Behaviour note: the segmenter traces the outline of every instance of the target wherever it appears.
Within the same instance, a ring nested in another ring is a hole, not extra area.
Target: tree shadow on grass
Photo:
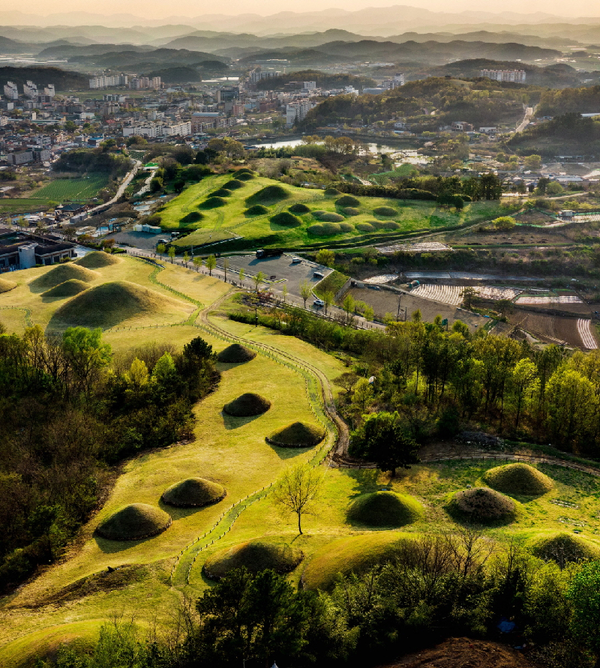
[[[175,506],[164,503],[162,499],[160,499],[158,504],[161,509],[170,515],[173,521],[186,518],[208,506],[201,506],[183,507]],[[208,505],[214,505],[213,503]]]
[[[158,536],[151,536],[137,540],[123,541],[112,540],[104,538],[95,532],[93,536],[99,549],[106,554],[112,554],[124,551],[137,546],[146,542]]]
[[[221,414],[223,418],[225,429],[230,430],[237,429],[244,426],[261,417],[262,414],[252,416],[238,417],[231,416],[221,410]]]
[[[301,448],[297,447],[283,447],[277,446],[271,443],[265,438],[265,441],[279,457],[280,459],[284,460],[291,459],[297,456],[305,453],[315,446],[305,447]]]
[[[381,485],[378,483],[379,469],[349,469],[345,472],[350,478],[354,480],[355,484],[351,498],[355,498],[363,494],[379,491]]]

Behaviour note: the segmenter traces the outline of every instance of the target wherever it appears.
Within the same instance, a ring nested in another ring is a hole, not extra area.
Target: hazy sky
[[[56,12],[80,11],[103,14],[118,13],[131,13],[150,19],[158,19],[173,15],[184,16],[196,16],[215,13],[225,14],[254,13],[266,15],[283,11],[317,11],[332,7],[354,10],[372,6],[383,7],[404,4],[397,0],[318,0],[237,0],[217,3],[204,3],[197,0],[179,0],[175,3],[166,3],[161,0],[104,0],[100,3],[80,0],[31,0],[27,2],[20,0],[2,0],[0,10],[15,10],[31,14],[47,15]],[[468,10],[498,13],[504,11],[523,13],[542,12],[565,16],[600,16],[600,0],[530,0],[526,3],[521,0],[504,0],[500,4],[495,0],[456,0],[450,3],[445,0],[410,0],[404,3],[410,6],[427,8],[434,11],[457,12]]]

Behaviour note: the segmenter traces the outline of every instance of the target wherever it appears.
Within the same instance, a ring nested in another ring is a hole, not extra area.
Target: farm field
[[[435,300],[443,303],[457,306],[462,303],[462,293],[466,286],[435,284],[421,284],[412,290],[411,294],[421,297]],[[468,286],[472,287],[476,294],[485,299],[497,300],[504,299],[513,300],[519,291],[511,288],[502,288],[482,286]]]
[[[94,174],[89,176],[78,178],[70,178],[66,179],[60,178],[52,180],[51,182],[31,194],[32,198],[37,199],[57,201],[62,202],[63,200],[76,201],[86,201],[96,196],[108,183],[108,179],[106,175],[102,174]]]
[[[244,181],[237,181],[235,173],[207,177],[187,189],[157,212],[161,219],[161,226],[166,230],[194,230],[174,243],[182,248],[242,237],[234,242],[220,244],[219,250],[225,250],[229,247],[237,249],[264,246],[305,247],[326,242],[343,242],[385,238],[421,230],[434,230],[492,218],[499,213],[498,202],[478,202],[467,205],[462,212],[457,213],[438,207],[433,202],[396,200],[368,197],[354,198],[340,193],[329,196],[322,190],[295,187],[257,176]],[[231,186],[232,181],[243,184]],[[260,192],[269,187],[271,192]]]
[[[580,333],[580,329],[577,317],[568,317],[554,316],[545,314],[519,310],[508,316],[509,321],[511,325],[516,325],[530,332],[535,336],[539,336],[551,343],[556,343],[565,342],[570,345],[581,348],[585,346]],[[590,328],[590,336],[593,336]]]

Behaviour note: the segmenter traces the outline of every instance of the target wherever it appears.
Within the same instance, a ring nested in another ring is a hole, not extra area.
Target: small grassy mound
[[[226,414],[235,417],[249,417],[263,414],[270,408],[271,402],[265,398],[255,393],[245,393],[234,400],[226,404],[223,409]]]
[[[180,222],[185,223],[191,223],[198,222],[203,219],[204,215],[197,211],[194,211],[189,213],[182,218]]]
[[[139,540],[157,535],[167,529],[172,524],[172,518],[167,513],[160,509],[146,504],[134,503],[119,510],[99,525],[96,530],[99,535],[110,540],[120,541]]]
[[[249,171],[247,172],[242,172],[240,173],[239,171],[235,173],[236,180],[240,181],[241,182],[245,182],[254,179],[254,174]]]
[[[393,560],[409,550],[414,540],[414,536],[392,531],[387,532],[374,532],[364,535],[342,538],[326,545],[316,552],[302,574],[302,583],[306,589],[330,589],[339,574],[346,575],[354,572],[360,574],[376,566]]]
[[[271,222],[282,226],[289,227],[297,227],[302,225],[302,221],[296,216],[288,212],[284,211],[271,217],[270,220]]]
[[[316,425],[299,422],[295,422],[287,426],[277,430],[266,438],[267,442],[273,445],[281,447],[294,447],[298,448],[313,447],[322,441],[325,436],[325,431],[320,427]]]
[[[6,292],[7,292],[13,289],[17,286],[17,283],[3,278],[0,278],[0,294]]]
[[[55,266],[54,268],[38,277],[30,284],[32,288],[41,291],[45,291],[57,286],[69,280],[74,279],[87,283],[94,281],[100,277],[98,273],[87,268],[74,263],[69,263]]]
[[[62,298],[72,297],[88,289],[89,285],[85,282],[78,279],[70,279],[42,293],[43,298],[59,299]]]
[[[99,269],[120,263],[123,259],[103,251],[94,251],[87,254],[83,257],[75,261],[76,264],[89,269]]]
[[[295,569],[305,556],[300,549],[292,547],[282,540],[272,539],[260,539],[246,542],[218,551],[209,558],[204,565],[203,570],[206,576],[214,580],[218,580],[234,569],[244,567],[254,574],[266,569],[271,569],[281,574],[289,573]]]
[[[395,230],[400,228],[400,224],[393,221],[385,221],[373,220],[368,222],[374,229],[379,230]]]
[[[379,206],[373,209],[373,213],[377,216],[384,216],[386,217],[395,216],[399,213],[390,206]]]
[[[398,214],[396,210],[391,207],[383,206],[379,207],[376,207],[373,211],[374,214],[379,216],[386,217],[392,217]]]
[[[496,491],[488,488],[480,487],[457,492],[453,497],[448,507],[450,513],[460,519],[480,523],[505,523],[513,521],[517,513],[517,507],[515,501]]]
[[[289,211],[294,214],[303,214],[308,213],[310,212],[310,208],[304,204],[300,203],[297,203],[289,207]]]
[[[550,478],[532,466],[522,463],[515,463],[493,468],[487,471],[483,477],[484,481],[492,488],[507,494],[511,494],[533,496],[539,496],[546,493],[552,489],[554,485]]]
[[[344,233],[352,232],[354,229],[352,224],[345,222],[343,222],[339,224],[341,232]]]
[[[53,316],[51,323],[55,325],[96,327],[107,328],[112,327],[127,319],[141,315],[155,315],[182,309],[183,305],[150,289],[125,281],[105,283],[85,291],[74,297],[60,307]]]
[[[355,216],[360,215],[360,211],[356,208],[352,207],[346,207],[342,209],[344,215],[349,216]]]
[[[226,205],[227,202],[221,197],[211,196],[199,205],[199,208],[204,209],[211,209],[218,208],[222,206]]]
[[[411,496],[398,494],[390,491],[380,491],[359,496],[352,504],[348,511],[348,519],[353,523],[358,523],[373,527],[398,527],[415,522],[423,515],[423,509],[420,503]]]
[[[340,222],[344,221],[344,217],[338,213],[315,211],[317,212],[313,212],[313,216],[319,220],[323,222]]]
[[[211,198],[216,197],[221,198],[230,197],[232,193],[230,193],[232,192],[224,187],[222,187],[215,191],[210,195]]]
[[[217,360],[222,363],[238,364],[250,361],[256,357],[256,353],[250,349],[237,343],[235,343],[222,350],[217,356]]]
[[[335,188],[327,188],[324,192],[325,196],[328,197],[336,197],[340,195],[340,191]]]
[[[274,203],[289,198],[290,194],[286,189],[279,185],[270,185],[263,188],[253,195],[246,199],[247,204],[251,206],[255,204],[263,204],[269,202]]]
[[[250,217],[253,216],[258,216],[268,214],[269,210],[265,206],[261,205],[255,205],[245,210],[245,215]]]
[[[352,226],[347,223],[342,223],[344,224],[327,222],[328,223],[321,223],[312,225],[307,228],[308,233],[314,236],[330,236],[353,230]]]
[[[594,544],[581,537],[562,532],[540,540],[532,546],[532,551],[536,556],[547,561],[553,560],[562,566],[568,563],[600,558],[600,548]]]
[[[356,223],[356,229],[362,232],[373,232],[375,229],[373,225],[369,223],[366,222]]]
[[[360,201],[354,197],[349,195],[344,195],[335,202],[336,206],[343,207],[356,207],[360,206]]]
[[[244,187],[244,183],[239,180],[238,181],[236,177],[225,184],[223,187],[224,188],[228,190],[236,190],[240,188]]]
[[[179,482],[169,487],[163,494],[161,498],[164,503],[177,507],[200,507],[216,503],[222,500],[226,495],[226,491],[223,485],[200,478],[190,478]]]

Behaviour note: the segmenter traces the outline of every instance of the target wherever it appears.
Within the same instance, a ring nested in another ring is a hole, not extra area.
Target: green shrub
[[[376,207],[373,211],[374,214],[379,216],[386,217],[391,217],[397,215],[399,211],[397,211],[391,207],[385,206],[379,206],[381,207]]]
[[[336,206],[343,207],[356,207],[360,206],[360,201],[354,197],[349,195],[344,195],[335,202]]]
[[[223,198],[219,197],[211,196],[206,200],[199,205],[199,208],[204,209],[209,209],[218,208],[227,204]]]
[[[301,226],[302,222],[299,218],[288,212],[284,211],[271,217],[270,220],[271,222],[282,226],[289,227],[296,227]]]
[[[309,213],[310,211],[309,207],[304,204],[300,203],[299,203],[292,205],[289,209],[290,212],[296,214],[302,214]]]

